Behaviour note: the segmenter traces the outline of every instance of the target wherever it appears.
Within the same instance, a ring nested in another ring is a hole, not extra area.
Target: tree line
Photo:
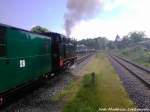
[[[114,41],[109,40],[105,37],[100,37],[85,39],[81,39],[83,40],[78,41],[78,44],[83,44],[89,47],[89,48],[93,48],[97,50],[113,49],[122,49],[127,47],[131,47],[140,44],[138,45],[143,44],[146,46],[150,49],[150,39],[146,37],[145,32],[141,31],[136,31],[134,32],[130,32],[130,33],[126,35],[121,38],[118,34],[116,37]],[[39,26],[36,26],[31,29],[32,32],[40,33],[45,32],[49,32],[49,30],[43,27]]]
[[[147,45],[147,43],[150,44],[150,39],[146,37],[145,33],[141,31],[134,31],[136,32],[131,32],[127,35],[125,35],[122,39],[118,34],[116,37],[114,41],[109,40],[105,37],[99,37],[92,39],[84,39],[77,42],[80,44],[84,44],[92,48],[94,48],[98,50],[113,49],[122,49],[127,47],[131,47],[133,46],[142,44]],[[148,46],[149,48],[150,50],[150,46]]]

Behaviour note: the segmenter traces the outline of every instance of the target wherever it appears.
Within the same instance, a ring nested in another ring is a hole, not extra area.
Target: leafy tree
[[[121,48],[121,39],[119,35],[117,35],[114,42],[117,48]]]
[[[140,31],[138,32],[130,32],[128,35],[124,36],[121,40],[120,38],[117,34],[116,38],[114,42],[115,46],[120,49],[129,47],[134,46],[138,44],[140,44],[138,43],[146,40],[145,36],[146,37],[144,33],[145,32]]]
[[[40,26],[36,26],[32,28],[31,31],[34,32],[38,33],[49,32],[49,30]]]
[[[118,34],[115,39],[115,42],[119,42],[120,40],[120,36]]]
[[[130,41],[134,43],[140,42],[140,41],[144,40],[145,36],[144,32],[130,32],[129,35]]]
[[[121,48],[129,47],[131,43],[130,40],[131,39],[127,36],[124,36],[121,42]]]
[[[84,39],[80,41],[78,41],[78,44],[83,44],[91,48],[94,48],[99,50],[106,49],[107,48],[107,44],[110,42],[104,37],[96,37],[98,38],[90,39]]]
[[[111,49],[115,49],[116,47],[113,41],[109,41],[109,43],[107,45],[108,48]]]

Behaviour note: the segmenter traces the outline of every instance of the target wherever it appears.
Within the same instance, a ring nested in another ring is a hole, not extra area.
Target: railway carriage
[[[10,26],[0,24],[0,102],[1,104],[3,100],[3,96],[5,96],[20,87],[30,83],[42,77],[48,73],[52,71],[51,55],[51,45],[52,43],[51,38],[49,38],[45,36],[33,33],[20,29],[15,28]]]
[[[76,52],[75,54],[76,45],[75,41],[68,38],[60,34],[51,32],[47,33],[44,33],[40,34],[31,32],[13,27],[6,25],[0,24],[0,105],[3,101],[3,97],[17,89],[24,87],[25,85],[32,84],[32,82],[44,77],[51,76],[51,74],[56,73],[67,68],[75,62],[76,58]]]
[[[95,51],[95,49],[91,48],[89,48],[83,44],[78,44],[77,46],[76,53],[78,57],[79,58],[80,58],[86,55],[93,54]]]

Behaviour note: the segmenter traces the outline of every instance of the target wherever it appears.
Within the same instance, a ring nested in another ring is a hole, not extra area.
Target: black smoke
[[[99,10],[101,6],[101,4],[100,0],[68,0],[67,2],[67,6],[66,6],[68,10],[67,14],[66,12],[64,16],[65,20],[64,27],[65,27],[66,35],[69,37],[70,36],[72,27],[76,24],[83,19],[88,19],[94,16]]]

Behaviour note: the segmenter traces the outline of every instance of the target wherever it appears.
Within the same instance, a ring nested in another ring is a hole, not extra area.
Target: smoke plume
[[[82,20],[83,19],[88,19],[94,16],[100,8],[101,6],[100,0],[68,0],[67,2],[67,6],[66,6],[68,10],[67,14],[66,12],[64,16],[65,20],[64,27],[65,27],[66,35],[69,37],[70,36],[72,27]]]

